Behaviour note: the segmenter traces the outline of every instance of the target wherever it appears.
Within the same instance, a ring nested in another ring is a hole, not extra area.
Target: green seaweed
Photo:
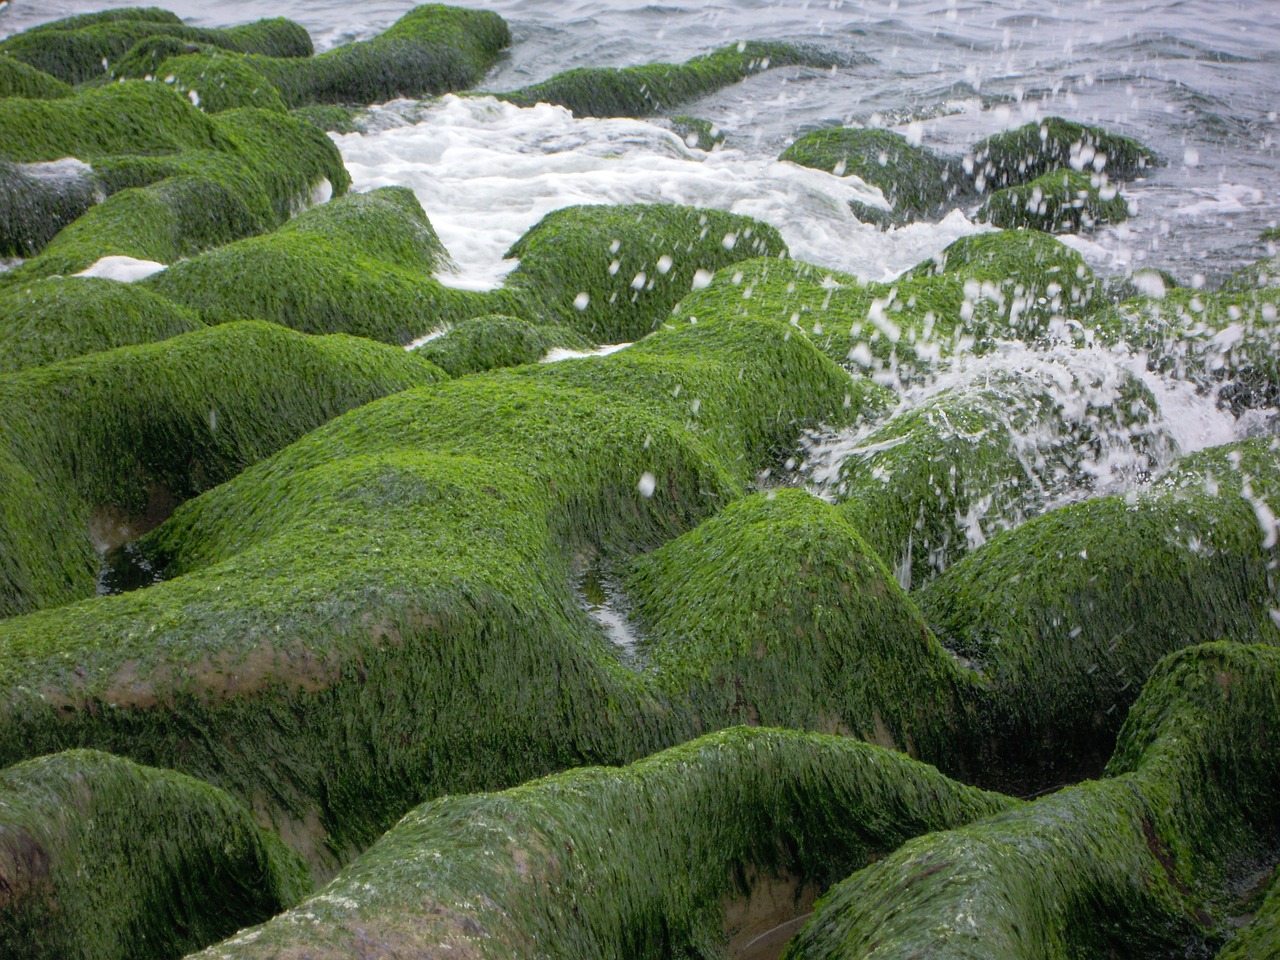
[[[1071,170],[1052,170],[1025,184],[997,190],[988,197],[978,212],[978,218],[1005,229],[1027,227],[1050,233],[1075,233],[1101,225],[1123,222],[1129,216],[1127,203],[1116,188],[1097,175]]]
[[[186,53],[163,60],[156,69],[156,77],[192,98],[204,112],[213,113],[239,107],[256,107],[284,113],[288,109],[276,88],[242,56],[212,48],[206,52]]]
[[[1276,844],[1278,807],[1273,786],[1280,767],[1267,741],[1280,713],[1280,654],[1273,648],[1216,642],[1173,654],[1158,665],[1130,714],[1105,779],[1068,788],[1031,803],[960,828],[916,839],[832,889],[783,955],[789,959],[835,956],[887,960],[940,956],[1061,960],[1083,956],[1195,956],[1220,941],[1224,894],[1234,867]]]
[[[42,248],[65,226],[80,216],[101,198],[101,192],[88,166],[71,161],[16,166],[0,159],[0,257],[29,257]]]
[[[994,538],[953,565],[914,596],[943,644],[969,660],[992,681],[992,701],[983,709],[994,749],[1011,777],[1022,767],[1032,778],[1091,766],[1107,747],[1148,672],[1161,656],[1186,645],[1223,638],[1274,642],[1279,634],[1271,612],[1278,604],[1271,568],[1276,559],[1276,534],[1265,505],[1280,498],[1280,462],[1270,440],[1263,437],[1191,454],[1146,493],[1102,497],[1053,510]]]
[[[625,762],[699,733],[688,704],[661,696],[647,677],[628,668],[574,600],[570,558],[583,549],[621,558],[675,537],[744,492],[758,471],[789,449],[804,425],[854,417],[868,392],[805,342],[774,322],[726,320],[660,332],[612,356],[513,368],[407,391],[352,411],[185,505],[138,544],[148,555],[166,559],[164,581],[147,589],[50,609],[0,623],[0,682],[4,757],[29,755],[64,737],[205,777],[250,802],[318,866],[332,865],[373,840],[412,804],[441,793],[501,787],[583,762]],[[701,716],[702,728],[734,722],[723,714]]]
[[[127,540],[164,519],[175,504],[213,486],[341,412],[385,394],[437,379],[442,375],[423,360],[383,346],[345,338],[309,339],[269,324],[246,322],[179,335],[159,343],[120,348],[0,377],[0,394],[8,414],[0,432],[5,470],[16,482],[2,487],[0,573],[0,614],[8,616],[89,596],[96,592],[98,565],[96,550]],[[47,533],[36,535],[42,522],[50,524]]]
[[[27,64],[8,56],[0,55],[0,98],[15,97],[30,99],[55,99],[73,95],[73,88],[54,77]]]
[[[97,278],[57,277],[0,289],[0,338],[6,346],[0,357],[0,373],[9,373],[122,346],[152,342],[202,328],[205,324],[192,312],[135,285]]]
[[[940,157],[923,147],[909,143],[904,136],[892,131],[876,129],[830,128],[812,131],[799,138],[781,154],[780,159],[844,176],[855,176],[880,189],[895,211],[912,219],[933,214],[945,203],[969,192],[970,188],[957,161]]]
[[[154,9],[133,11],[109,11],[95,19],[76,17],[49,23],[0,40],[0,53],[26,63],[70,84],[115,77],[110,66],[116,61],[129,58],[129,54],[137,45],[158,37],[170,38],[185,43],[216,46],[235,51],[284,58],[310,58],[313,50],[309,35],[300,25],[282,18],[268,19],[224,29],[190,28],[172,14]]]
[[[1134,179],[1159,162],[1155,154],[1136,140],[1101,129],[1056,117],[1050,117],[982,139],[972,148],[973,175],[980,191],[1029,182],[1055,169],[1066,168],[1081,170],[1088,168],[1118,180]]]
[[[619,769],[598,767],[574,770],[498,793],[440,798],[415,809],[326,887],[289,913],[204,952],[203,960],[293,955],[321,958],[349,957],[370,939],[403,955],[432,956],[436,951],[483,957],[721,957],[730,943],[740,948],[775,922],[790,920],[840,870],[876,858],[923,831],[950,827],[1012,807],[1013,801],[965,787],[897,754],[844,738],[739,727],[704,736]]]
[[[670,118],[671,127],[689,148],[709,152],[724,144],[726,138],[724,133],[717,125],[705,119],[686,115],[677,115]]]
[[[179,956],[289,907],[308,892],[308,879],[299,859],[274,836],[256,826],[248,807],[219,790],[183,774],[140,766],[122,758],[87,750],[72,750],[14,765],[0,772],[0,857],[5,869],[5,898],[0,907],[0,952],[12,957],[106,960]]]
[[[363,131],[359,121],[363,114],[361,109],[336,105],[327,105],[317,104],[290,110],[291,115],[310,124],[323,131],[343,134]]]
[[[552,348],[579,350],[590,349],[591,343],[580,334],[567,328],[547,325],[537,325],[513,317],[490,315],[462,321],[440,336],[418,347],[415,352],[453,376],[460,376],[503,367],[538,362]]]
[[[830,52],[807,46],[776,42],[748,41],[724,47],[709,54],[697,56],[682,64],[657,63],[623,68],[583,67],[567,70],[541,82],[513,91],[492,94],[500,99],[524,106],[546,103],[563,106],[579,117],[642,117],[658,114],[772,67],[795,65],[830,67],[843,64],[844,60]]]

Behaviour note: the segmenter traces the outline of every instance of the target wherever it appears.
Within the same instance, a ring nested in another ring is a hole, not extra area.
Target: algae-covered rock
[[[995,749],[1011,771],[1021,765],[1047,771],[1092,763],[1114,734],[1149,670],[1164,654],[1189,644],[1222,638],[1274,642],[1278,635],[1271,611],[1279,605],[1271,571],[1276,559],[1276,534],[1266,504],[1280,500],[1280,457],[1266,438],[1209,449],[1186,458],[1147,494],[1096,498],[1043,514],[964,557],[914,596],[942,643],[975,664],[992,682],[992,700],[984,709]]]
[[[1070,787],[1026,805],[958,829],[918,838],[832,889],[785,952],[788,960],[834,956],[894,960],[930,956],[1005,958],[1091,956],[1208,956],[1229,911],[1233,867],[1276,844],[1278,807],[1274,785],[1280,766],[1267,738],[1280,716],[1280,656],[1274,648],[1215,642],[1170,656],[1155,670],[1129,717],[1105,779]]]
[[[980,364],[957,386],[901,410],[883,424],[867,430],[845,454],[834,489],[847,519],[890,566],[904,586],[917,589],[992,536],[1042,513],[1052,502],[1113,479],[1101,469],[1117,449],[1131,453],[1134,474],[1153,470],[1177,449],[1172,437],[1149,428],[1158,413],[1156,400],[1134,374],[1112,370],[1072,369],[1071,360],[1021,369]]]
[[[157,77],[186,95],[208,113],[239,107],[254,107],[283,112],[287,111],[286,105],[275,87],[242,56],[213,48],[207,52],[186,53],[166,59],[157,67]]]
[[[54,99],[69,96],[74,92],[72,87],[56,78],[21,61],[8,56],[0,55],[0,98],[9,97],[18,97],[30,99]]]
[[[670,118],[671,127],[691,149],[711,151],[725,142],[725,134],[717,125],[705,119],[686,115],[677,115]]]
[[[347,196],[306,211],[272,234],[240,240],[180,263],[142,282],[147,288],[194,309],[212,323],[249,315],[310,333],[343,332],[401,344],[443,325],[489,312],[485,295],[445,287],[430,274],[445,262],[444,250],[415,197],[407,188],[392,187]]]
[[[441,374],[423,360],[384,346],[346,338],[306,338],[272,325],[246,322],[180,335],[159,343],[120,348],[0,377],[0,395],[9,414],[0,428],[3,467],[16,480],[0,487],[0,611],[5,617],[95,594],[99,564],[96,552],[130,539],[164,519],[175,504],[217,484],[341,412],[392,392],[440,378]],[[43,522],[50,527],[43,535],[33,536]]]
[[[576,329],[598,343],[632,341],[649,333],[691,289],[723,266],[752,257],[785,257],[787,248],[775,228],[746,216],[685,206],[630,204],[626,205],[569,207],[547,214],[512,246],[506,256],[520,258],[520,264],[508,277],[506,289],[539,319]]]
[[[511,42],[507,23],[496,13],[428,3],[410,10],[383,33],[371,39],[342,46],[306,60],[261,56],[249,56],[247,63],[273,83],[290,108],[314,104],[367,104],[401,98],[423,98],[474,86]]]
[[[1215,956],[1215,960],[1250,960],[1254,958],[1280,955],[1280,884],[1273,879],[1262,902],[1257,905],[1247,924],[1230,939],[1222,950]]]
[[[207,125],[213,145],[156,156],[143,148],[132,154],[94,159],[94,183],[111,196],[59,232],[42,254],[0,279],[0,284],[81,271],[106,255],[123,255],[167,264],[229,241],[275,228],[313,200],[315,192],[342,194],[350,182],[335,145],[316,128],[277,112],[249,108],[227,111],[209,119],[174,93],[152,84],[122,84],[108,90],[127,86],[161,91],[162,100]],[[128,125],[142,119],[138,113],[126,111],[117,121]]]
[[[926,216],[938,210],[943,204],[970,189],[958,162],[940,157],[923,147],[909,143],[904,136],[892,131],[876,129],[832,128],[812,131],[799,138],[781,154],[780,159],[844,176],[853,175],[880,189],[895,210],[910,219]]]
[[[154,8],[107,11],[100,15],[88,15],[46,23],[0,41],[0,53],[26,63],[70,84],[78,84],[104,77],[114,77],[111,67],[114,62],[127,57],[137,44],[159,36],[186,43],[217,46],[235,51],[287,58],[309,58],[313,51],[310,37],[300,25],[282,18],[263,20],[225,29],[196,28],[185,25],[172,13]]]
[[[668,690],[688,690],[696,707],[711,715],[729,710],[742,720],[764,725],[839,730],[947,767],[973,751],[965,748],[961,705],[969,680],[936,641],[886,566],[836,508],[800,490],[779,490],[748,497],[636,562],[625,582],[627,600],[644,633],[640,652]]]
[[[1105,173],[1111,178],[1120,180],[1133,179],[1159,162],[1154,153],[1136,140],[1095,127],[1054,117],[1050,117],[981,140],[973,148],[973,175],[980,191],[1029,182],[1050,171],[1061,168]]]
[[[101,191],[87,165],[70,159],[45,163],[14,165],[0,159],[0,257],[29,257],[44,247],[56,233],[101,199]]]
[[[773,926],[793,919],[844,864],[863,864],[923,831],[950,827],[1015,806],[1016,802],[949,781],[931,768],[869,745],[831,736],[739,727],[693,740],[620,769],[596,767],[574,770],[499,793],[440,798],[416,808],[318,894],[287,914],[200,954],[202,960],[301,955],[318,958],[348,957],[369,939],[423,957],[438,950],[495,957],[557,956],[606,957],[718,956],[769,935]]]
[[[795,65],[830,67],[846,62],[832,53],[814,48],[778,42],[749,41],[737,43],[691,59],[683,64],[656,63],[623,68],[581,67],[565,71],[546,80],[514,91],[494,94],[498,98],[523,106],[546,103],[564,106],[579,117],[642,117],[658,114],[772,67]]]
[[[1026,227],[1052,233],[1074,233],[1101,225],[1123,222],[1128,216],[1127,203],[1116,188],[1097,175],[1071,170],[1053,170],[1025,184],[1001,189],[990,195],[978,212],[978,218],[1007,229]]]
[[[684,532],[743,492],[807,425],[855,417],[867,390],[784,326],[768,321],[724,320],[665,330],[613,355],[486,373],[407,391],[352,411],[185,505],[138,546],[166,563],[163,582],[143,590],[51,609],[0,623],[0,703],[4,757],[22,757],[67,736],[198,774],[253,802],[319,864],[338,861],[371,841],[414,803],[442,793],[497,788],[582,762],[626,762],[733,720],[727,713],[698,717],[679,696],[663,694],[648,674],[631,669],[574,600],[570,558],[582,548],[619,560]]]
[[[0,905],[0,952],[9,957],[98,960],[174,956],[202,947],[291,906],[308,891],[309,882],[301,862],[275,837],[256,826],[248,806],[221,791],[183,774],[146,767],[97,751],[73,750],[21,763],[0,771],[0,866],[6,894]]]
[[[323,131],[342,134],[361,132],[359,120],[362,115],[362,110],[358,108],[335,105],[316,104],[291,110],[291,115],[310,124]]]
[[[462,321],[440,336],[418,347],[415,352],[455,377],[508,366],[538,362],[553,348],[576,350],[590,349],[591,343],[585,337],[565,327],[538,325],[514,317],[491,315]]]
[[[9,286],[0,291],[0,337],[6,348],[0,355],[0,373],[8,373],[117,347],[156,341],[202,328],[204,324],[195,313],[138,286],[105,279],[69,277],[58,277]]]

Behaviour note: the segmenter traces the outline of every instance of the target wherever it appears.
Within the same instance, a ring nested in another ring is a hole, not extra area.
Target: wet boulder
[[[1053,170],[1025,184],[997,190],[988,197],[978,212],[978,218],[1005,229],[1026,227],[1054,234],[1076,233],[1103,225],[1122,222],[1128,218],[1127,203],[1116,188],[1099,175],[1069,170]]]
[[[972,148],[971,174],[979,191],[1000,189],[1012,185],[1029,183],[1044,174],[1057,169],[1104,173],[1114,180],[1130,180],[1155,167],[1159,161],[1154,153],[1136,140],[1095,127],[1054,116],[982,139]]]

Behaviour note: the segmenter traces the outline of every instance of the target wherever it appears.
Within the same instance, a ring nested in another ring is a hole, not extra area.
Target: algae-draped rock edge
[[[85,958],[414,956],[701,957],[779,949],[823,897],[788,951],[798,956],[1069,958],[1083,951],[1266,951],[1275,940],[1276,891],[1244,904],[1239,879],[1274,865],[1277,695],[1278,443],[1260,437],[1186,456],[1141,492],[1047,509],[1064,489],[1080,487],[1109,430],[1165,465],[1177,454],[1152,394],[1131,374],[1085,416],[1061,409],[1042,379],[1022,370],[953,385],[922,406],[897,410],[898,397],[954,362],[1020,344],[1131,347],[1240,412],[1275,402],[1276,264],[1261,260],[1215,293],[1136,283],[1118,304],[1077,253],[1046,233],[1124,217],[1116,187],[1159,162],[1136,140],[1054,117],[979,142],[966,157],[939,157],[886,130],[821,129],[801,136],[782,158],[878,184],[894,210],[856,212],[893,225],[969,203],[1007,229],[965,238],[887,284],[792,261],[776,228],[743,215],[671,205],[576,206],[549,213],[510,248],[519,264],[499,289],[477,294],[440,283],[451,260],[411,190],[393,186],[356,194],[327,129],[350,129],[373,101],[475,88],[512,39],[497,14],[431,4],[411,10],[380,35],[317,55],[304,29],[279,17],[227,29],[192,28],[164,9],[130,8],[72,17],[0,41],[0,255],[27,258],[0,274],[0,946],[3,956]],[[573,69],[496,97],[601,116],[658,114],[774,66],[834,70],[868,61],[831,50],[752,40],[673,64]],[[825,500],[773,482],[807,433],[865,430]],[[134,284],[72,274],[121,255],[166,267]],[[976,787],[1035,792],[1103,771],[1108,775],[1029,802]],[[547,354],[635,342],[622,351],[537,365]],[[1232,941],[1227,926],[1256,905],[1258,921]],[[716,134],[705,122],[667,116],[677,130]],[[627,637],[602,629],[596,593]]]

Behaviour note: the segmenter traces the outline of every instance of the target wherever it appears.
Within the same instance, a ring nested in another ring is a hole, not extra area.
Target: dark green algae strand
[[[990,700],[978,708],[989,728],[995,767],[1014,784],[1066,779],[1097,767],[1152,667],[1162,656],[1182,647],[1223,637],[1252,642],[1274,642],[1280,638],[1272,613],[1278,604],[1272,571],[1277,555],[1276,534],[1263,508],[1280,498],[1280,457],[1271,438],[1260,438],[1208,449],[1187,457],[1146,492],[1097,498],[1050,511],[986,542],[913,595],[943,645],[970,661],[991,683]]]
[[[1226,922],[1238,906],[1232,891],[1242,870],[1256,870],[1258,851],[1275,849],[1279,811],[1274,786],[1280,768],[1267,740],[1280,714],[1280,650],[1219,641],[1173,653],[1156,667],[1127,719],[1104,779],[1080,784],[971,825],[910,841],[890,856],[835,886],[788,948],[785,957],[905,958],[928,956],[978,958],[1065,958],[1081,956],[1208,956],[1225,939]]]
[[[69,605],[0,622],[0,687],[10,722],[3,749],[18,756],[64,736],[183,769],[251,800],[323,873],[371,842],[411,805],[441,793],[499,788],[579,763],[629,761],[735,719],[730,709],[698,714],[688,700],[625,664],[573,596],[571,557],[588,547],[617,562],[676,537],[748,491],[761,469],[790,449],[804,426],[856,417],[868,391],[785,327],[768,321],[726,320],[661,330],[619,354],[473,375],[398,394],[353,410],[182,507],[143,541],[144,549],[170,558],[166,581],[144,590]],[[58,690],[55,700],[42,700],[34,690]],[[709,649],[707,672],[721,652]]]
[[[243,322],[179,334],[158,343],[121,347],[0,377],[0,394],[9,413],[0,429],[0,467],[9,482],[0,487],[0,542],[4,542],[0,575],[0,609],[6,617],[92,595],[97,591],[97,553],[158,524],[179,502],[223,481],[339,413],[386,394],[443,378],[443,374],[425,361],[389,347],[344,337],[310,338],[261,322]]]
[[[861,864],[886,854],[910,837],[1016,807],[1018,802],[950,781],[928,766],[859,741],[812,733],[739,727],[703,736],[626,766],[580,768],[498,793],[443,797],[418,806],[315,896],[274,920],[205,951],[203,960],[301,955],[318,958],[346,957],[370,939],[402,955],[450,955],[496,957],[720,957],[773,923],[790,920],[847,864]],[[766,905],[772,891],[778,906]]]
[[[310,890],[310,882],[299,859],[273,835],[256,826],[249,807],[224,792],[183,774],[148,767],[93,750],[71,750],[9,766],[0,772],[0,871],[6,895],[0,903],[0,954],[37,960],[132,960],[180,956],[289,908]]]

